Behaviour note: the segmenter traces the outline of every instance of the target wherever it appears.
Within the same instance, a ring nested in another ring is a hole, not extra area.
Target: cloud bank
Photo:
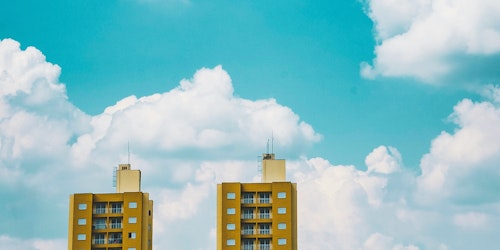
[[[278,155],[294,155],[287,160],[288,178],[298,183],[299,247],[306,249],[392,249],[396,250],[435,249],[486,249],[496,244],[496,236],[500,231],[500,198],[498,193],[500,173],[496,164],[500,158],[500,109],[496,100],[477,102],[465,99],[457,104],[449,118],[456,128],[451,132],[444,131],[432,141],[429,152],[422,157],[419,173],[405,168],[402,154],[394,147],[382,145],[366,153],[366,171],[351,165],[337,165],[321,157],[306,157],[307,148],[323,138],[316,131],[289,108],[281,105],[275,99],[249,100],[235,95],[230,76],[221,66],[199,69],[191,78],[182,80],[175,89],[145,97],[128,96],[94,116],[87,115],[69,102],[63,85],[58,79],[61,68],[46,61],[42,53],[32,46],[22,50],[19,43],[11,39],[5,39],[0,42],[0,198],[4,202],[0,207],[0,249],[66,249],[68,194],[79,192],[113,192],[111,185],[112,167],[127,160],[127,143],[131,142],[131,161],[134,168],[141,168],[143,175],[143,190],[149,191],[155,203],[155,249],[215,249],[216,184],[225,181],[258,181],[256,156],[265,146],[265,139],[273,134],[279,146]],[[490,85],[485,93],[498,93],[498,88]],[[204,236],[191,241],[193,234]]]
[[[500,64],[500,17],[496,14],[500,9],[500,5],[494,0],[469,1],[465,0],[405,0],[401,1],[385,0],[364,0],[366,13],[374,23],[374,34],[376,42],[375,57],[372,63],[363,62],[361,66],[361,75],[367,78],[384,77],[408,77],[432,84],[455,82],[464,83],[490,83],[499,79],[499,75],[496,65]]]

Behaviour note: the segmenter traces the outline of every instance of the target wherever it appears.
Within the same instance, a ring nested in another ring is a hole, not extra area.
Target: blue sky
[[[403,1],[397,4],[387,0],[346,1],[256,1],[250,2],[169,0],[57,1],[10,1],[0,4],[0,95],[0,188],[1,207],[0,250],[15,245],[27,249],[65,249],[67,196],[76,192],[110,192],[111,167],[126,160],[126,143],[131,142],[133,167],[143,169],[144,187],[156,202],[155,248],[214,249],[215,183],[232,180],[251,181],[257,178],[256,156],[266,150],[266,140],[274,134],[277,157],[287,159],[290,180],[298,182],[303,205],[312,199],[326,200],[320,207],[302,206],[299,214],[304,222],[299,229],[299,243],[302,249],[314,239],[310,249],[457,249],[484,248],[493,244],[499,221],[498,170],[494,163],[500,161],[500,123],[499,94],[500,31],[499,4],[492,1]],[[194,225],[206,238],[183,245]],[[43,219],[25,213],[33,204],[43,212]],[[38,226],[28,231],[18,224],[34,222]],[[321,216],[333,227],[328,228],[310,214]],[[52,230],[44,230],[50,220]],[[198,202],[188,201],[194,194]]]
[[[83,1],[72,3],[54,1],[50,6],[37,1],[29,4],[42,5],[23,15],[26,4],[20,1],[4,8],[5,22],[2,26],[2,37],[19,40],[23,46],[34,46],[42,51],[48,60],[62,67],[61,82],[66,83],[69,100],[82,110],[90,114],[99,114],[106,107],[129,95],[143,96],[166,91],[176,86],[180,79],[189,77],[198,68],[222,65],[232,77],[236,94],[249,99],[274,98],[292,109],[304,120],[312,124],[326,138],[308,153],[312,156],[324,155],[337,162],[362,164],[361,158],[375,146],[386,144],[397,146],[404,152],[409,165],[417,165],[421,154],[428,148],[429,140],[447,126],[443,121],[461,96],[471,96],[456,89],[437,89],[432,86],[421,86],[411,80],[389,79],[365,80],[360,75],[360,62],[372,60],[375,42],[372,34],[373,24],[363,11],[363,5],[356,1],[340,3],[306,3],[299,1],[268,3],[195,2],[185,3],[181,1],[108,1],[104,3]],[[431,109],[424,105],[433,105]]]

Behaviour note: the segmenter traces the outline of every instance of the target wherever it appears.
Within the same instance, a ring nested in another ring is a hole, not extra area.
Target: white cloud
[[[497,104],[500,103],[500,86],[491,84],[488,84],[481,88],[477,89],[477,92],[482,96],[488,100],[489,100]]]
[[[319,158],[314,158],[304,162],[307,167],[303,167],[294,174],[299,177],[298,184],[298,191],[299,215],[301,226],[299,234],[299,242],[307,243],[307,249],[356,249],[361,239],[369,232],[370,228],[367,224],[370,209],[379,207],[386,182],[385,178],[369,175],[365,172],[357,170],[352,166],[333,166],[323,159]]]
[[[192,78],[182,80],[178,87],[167,92],[138,98],[134,96],[126,97],[96,116],[86,115],[68,102],[64,86],[58,79],[61,68],[46,61],[42,53],[32,46],[22,51],[19,43],[10,39],[0,40],[0,172],[1,200],[10,200],[9,204],[0,208],[0,234],[7,231],[14,236],[47,238],[49,232],[66,236],[66,218],[67,210],[68,194],[78,192],[112,192],[111,185],[112,167],[127,160],[126,144],[130,141],[132,152],[130,156],[134,168],[141,168],[143,172],[143,182],[156,202],[155,232],[167,231],[178,237],[169,238],[170,242],[160,242],[159,248],[172,243],[186,248],[185,238],[193,231],[187,229],[190,224],[200,222],[199,230],[212,229],[214,220],[205,213],[215,210],[200,209],[210,205],[214,199],[216,182],[224,180],[255,180],[257,173],[257,163],[247,161],[248,152],[259,152],[265,145],[265,141],[273,134],[282,152],[300,153],[306,147],[322,139],[311,126],[303,121],[290,109],[277,103],[275,99],[259,100],[249,100],[234,96],[231,79],[221,66],[210,69],[205,68],[198,70]],[[180,220],[187,221],[186,230],[170,231],[171,224]],[[34,247],[51,248],[48,241],[26,242],[26,248]],[[194,248],[207,249],[207,242],[212,242],[214,237],[207,237],[206,241],[192,242]],[[45,217],[29,213],[34,204]],[[21,244],[16,238],[3,238],[4,242],[15,242]],[[28,230],[24,229],[27,223],[35,225]]]
[[[460,73],[460,77],[469,80],[483,80],[492,75],[498,76],[493,69],[486,70],[492,62],[499,63],[498,56],[500,49],[500,17],[496,14],[500,9],[500,5],[494,0],[484,0],[474,1],[460,0],[456,1],[448,0],[406,0],[402,1],[386,0],[366,0],[366,12],[375,24],[375,36],[377,43],[375,50],[376,57],[371,65],[367,63],[361,63],[361,73],[364,77],[373,78],[377,76],[396,77],[412,77],[431,83],[439,82],[444,77],[449,77],[453,73]],[[477,60],[482,61],[483,69],[477,70]]]
[[[67,248],[67,240],[63,239],[55,239],[51,240],[41,239],[25,239],[15,238],[8,235],[0,235],[0,250],[10,250],[14,249],[19,250],[62,250]]]
[[[302,121],[289,108],[279,105],[274,99],[253,101],[240,98],[234,96],[230,76],[219,66],[212,69],[202,69],[196,72],[193,78],[189,80],[182,80],[180,86],[168,92],[140,98],[128,97],[120,101],[115,105],[106,109],[103,114],[93,117],[94,133],[82,135],[75,148],[79,151],[87,152],[97,144],[101,147],[111,150],[119,145],[126,145],[129,140],[135,147],[145,151],[167,151],[200,150],[208,154],[212,149],[227,148],[227,156],[239,154],[250,149],[255,150],[261,147],[273,132],[275,138],[284,150],[291,149],[300,142],[305,145],[309,145],[321,139],[321,135],[317,134],[310,125]]]
[[[450,118],[458,127],[453,134],[442,132],[433,142],[429,153],[424,156],[421,163],[422,175],[418,180],[419,195],[422,201],[441,199],[448,199],[458,202],[466,202],[472,200],[476,202],[499,202],[500,198],[492,187],[498,186],[497,181],[500,176],[500,170],[495,167],[500,158],[500,109],[487,102],[475,103],[466,99],[455,106],[454,111]]]
[[[402,159],[401,155],[397,149],[393,147],[380,146],[375,149],[366,157],[365,162],[368,168],[368,172],[375,172],[379,173],[388,174],[398,171],[401,167],[402,163]]]
[[[488,217],[486,214],[473,212],[470,212],[466,213],[457,214],[453,217],[453,221],[456,226],[466,229],[480,229],[484,227],[487,223],[488,221]]]
[[[386,250],[390,249],[395,250],[418,250],[421,248],[415,247],[417,246],[411,245],[405,246],[401,244],[394,245],[393,240],[393,238],[384,235],[379,233],[375,233],[371,235],[370,236],[365,242],[362,249],[365,250]]]
[[[9,249],[63,249],[67,247],[64,240],[52,240],[50,233],[66,238],[68,194],[78,192],[111,192],[111,167],[127,160],[127,141],[131,142],[131,160],[133,167],[143,170],[143,190],[150,192],[155,204],[155,248],[210,249],[215,248],[214,229],[215,219],[216,184],[225,181],[253,181],[258,179],[256,155],[248,155],[261,151],[272,132],[281,150],[295,156],[303,153],[302,145],[310,145],[321,139],[320,135],[289,108],[279,104],[275,99],[250,100],[234,96],[231,78],[220,66],[197,71],[191,79],[182,80],[178,87],[166,92],[144,97],[126,97],[96,116],[89,116],[76,109],[66,98],[63,84],[58,82],[59,68],[46,62],[42,54],[34,48],[26,52],[13,40],[3,40],[0,44],[1,77],[0,84],[10,87],[0,97],[0,199],[12,201],[0,208],[0,246]],[[298,183],[299,201],[299,246],[308,249],[461,249],[484,248],[495,243],[498,228],[489,225],[499,225],[497,185],[499,174],[495,164],[500,160],[500,112],[494,104],[486,102],[478,103],[465,100],[457,104],[451,119],[458,127],[453,133],[444,132],[435,139],[429,152],[421,160],[421,177],[407,171],[402,165],[402,156],[396,148],[381,146],[368,153],[365,160],[368,170],[362,171],[353,166],[336,165],[321,157],[287,160],[288,176]],[[388,26],[388,33],[401,28]],[[191,242],[193,234],[203,236]],[[35,205],[39,214],[30,213]],[[456,237],[467,241],[456,243]],[[33,225],[27,231],[26,224]]]

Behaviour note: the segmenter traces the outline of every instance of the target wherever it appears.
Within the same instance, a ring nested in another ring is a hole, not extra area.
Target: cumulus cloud
[[[334,165],[322,158],[313,158],[288,163],[290,171],[294,173],[293,178],[298,182],[298,189],[299,245],[308,249],[397,249],[418,250],[420,245],[427,249],[436,249],[444,242],[428,240],[434,232],[435,222],[442,221],[440,212],[434,214],[412,207],[412,191],[399,192],[400,189],[406,190],[414,184],[410,181],[406,181],[407,177],[402,170],[389,175],[383,174],[368,170],[364,171],[357,169],[353,166]],[[389,184],[398,179],[405,180],[390,188]],[[379,150],[386,147],[382,145]]]
[[[130,156],[133,166],[143,170],[143,178],[158,206],[156,232],[162,232],[162,226],[169,228],[180,219],[194,224],[193,218],[204,218],[199,230],[213,227],[213,221],[201,207],[213,203],[216,181],[229,180],[256,179],[257,163],[248,163],[248,152],[260,152],[271,133],[278,142],[281,152],[297,154],[321,139],[320,135],[289,108],[279,104],[275,99],[250,100],[235,96],[230,76],[221,66],[200,69],[189,79],[182,80],[177,87],[167,92],[141,97],[130,96],[118,101],[99,115],[90,116],[73,106],[68,100],[64,84],[59,82],[60,67],[45,61],[44,55],[34,47],[22,49],[17,41],[6,39],[0,41],[0,164],[0,199],[12,201],[0,207],[0,232],[9,232],[3,242],[26,242],[35,237],[48,237],[52,234],[66,235],[67,225],[67,210],[68,194],[78,192],[112,192],[111,185],[112,167],[127,159],[126,145],[130,142],[132,151]],[[206,241],[194,242],[193,248],[206,248]],[[178,238],[169,242],[185,247],[185,241]],[[33,203],[44,216],[32,215]],[[33,225],[27,231],[25,225]],[[34,244],[26,243],[28,249]],[[185,234],[192,232],[186,229]],[[205,240],[213,241],[213,237]]]
[[[482,96],[488,100],[496,104],[500,103],[500,87],[497,85],[489,84],[484,86],[481,88],[477,89],[477,92]]]
[[[406,0],[402,1],[384,0],[364,0],[366,11],[374,23],[374,31],[377,44],[375,48],[375,57],[371,64],[364,62],[361,66],[361,74],[367,78],[373,78],[378,76],[393,77],[411,77],[430,83],[437,83],[446,78],[456,81],[485,81],[498,80],[499,75],[496,71],[496,66],[500,61],[500,17],[494,13],[500,12],[500,6],[493,0],[470,1],[464,0],[453,1],[431,0]]]
[[[191,78],[182,80],[175,89],[144,97],[125,97],[99,115],[89,116],[68,102],[63,84],[59,82],[60,68],[47,62],[41,52],[32,47],[22,50],[16,41],[7,39],[0,42],[0,86],[6,86],[0,94],[0,199],[11,201],[0,206],[0,249],[66,249],[66,241],[53,238],[66,238],[68,194],[78,192],[111,192],[111,168],[128,158],[126,146],[130,140],[132,150],[130,156],[133,167],[143,170],[143,190],[150,192],[155,204],[155,248],[211,249],[215,247],[214,229],[215,219],[216,184],[225,181],[258,181],[257,161],[251,153],[261,151],[271,132],[279,143],[281,152],[299,156],[309,146],[321,139],[320,135],[289,108],[272,99],[248,100],[235,95],[230,76],[221,66],[200,69]],[[498,188],[499,171],[495,164],[500,160],[500,111],[494,102],[475,102],[464,100],[456,105],[450,119],[457,127],[453,132],[443,132],[434,139],[428,153],[422,157],[420,175],[403,168],[402,155],[395,147],[378,146],[365,157],[366,171],[350,165],[336,165],[321,157],[288,159],[287,166],[289,179],[298,183],[299,246],[308,249],[465,249],[486,248],[494,244],[500,222]],[[389,36],[406,26],[387,26],[383,36]],[[205,236],[189,242],[193,234]],[[493,93],[497,90],[493,87],[486,93]],[[30,213],[37,207],[38,214]]]
[[[375,172],[379,173],[388,174],[395,172],[399,170],[402,164],[402,158],[400,152],[396,148],[392,147],[379,146],[375,149],[366,157],[365,162],[368,168],[368,172]]]
[[[379,233],[374,233],[364,242],[363,249],[366,250],[386,250],[390,249],[395,250],[417,250],[421,249],[413,245],[405,246],[404,246],[400,244],[394,245],[393,240],[393,238],[384,235]]]
[[[446,199],[455,202],[499,202],[500,198],[494,187],[499,187],[498,180],[500,176],[500,170],[495,166],[500,159],[500,109],[489,102],[479,102],[475,103],[470,100],[466,99],[456,105],[450,118],[458,127],[453,133],[443,132],[433,140],[430,152],[423,157],[421,163],[422,174],[417,181],[421,200]]]
[[[179,156],[185,151],[198,151],[200,155],[212,153],[212,149],[226,148],[227,152],[226,157],[238,156],[245,152],[261,148],[267,138],[273,133],[275,139],[279,141],[283,150],[292,150],[295,145],[309,145],[320,140],[321,136],[314,131],[310,125],[300,120],[298,116],[287,107],[280,105],[273,99],[252,101],[234,96],[230,77],[220,66],[210,69],[205,68],[196,72],[192,79],[184,79],[177,88],[165,93],[138,98],[133,96],[125,98],[112,107],[108,107],[103,114],[93,117],[94,133],[82,135],[74,148],[79,152],[88,152],[99,144],[100,148],[112,150],[118,145],[126,145],[127,141],[131,141],[135,147],[143,152],[174,152]],[[191,153],[188,158],[197,157]]]
[[[469,212],[467,213],[456,214],[453,218],[453,220],[454,224],[462,228],[467,229],[478,229],[483,228],[486,224],[488,220],[488,216],[482,213]]]
[[[33,239],[25,240],[18,238],[14,238],[7,235],[0,235],[0,250],[10,250],[14,249],[19,250],[46,250],[63,249],[67,248],[67,243],[65,239],[45,240],[47,239]]]

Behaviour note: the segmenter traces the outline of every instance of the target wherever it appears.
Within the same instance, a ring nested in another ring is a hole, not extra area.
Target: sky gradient
[[[215,249],[215,218],[216,184],[225,181],[258,181],[258,156],[266,150],[266,141],[273,136],[276,157],[287,159],[288,179],[298,183],[299,201],[299,247],[306,249],[486,249],[496,244],[500,221],[499,169],[500,153],[500,70],[500,5],[493,0],[467,1],[420,0],[395,2],[387,0],[344,1],[256,1],[250,2],[175,0],[53,1],[21,1],[0,3],[0,173],[0,249],[66,249],[68,201],[69,194],[80,192],[112,192],[112,168],[127,160],[127,144],[130,143],[132,169],[142,169],[144,189],[155,202],[154,249]],[[194,234],[203,236],[192,241]]]

